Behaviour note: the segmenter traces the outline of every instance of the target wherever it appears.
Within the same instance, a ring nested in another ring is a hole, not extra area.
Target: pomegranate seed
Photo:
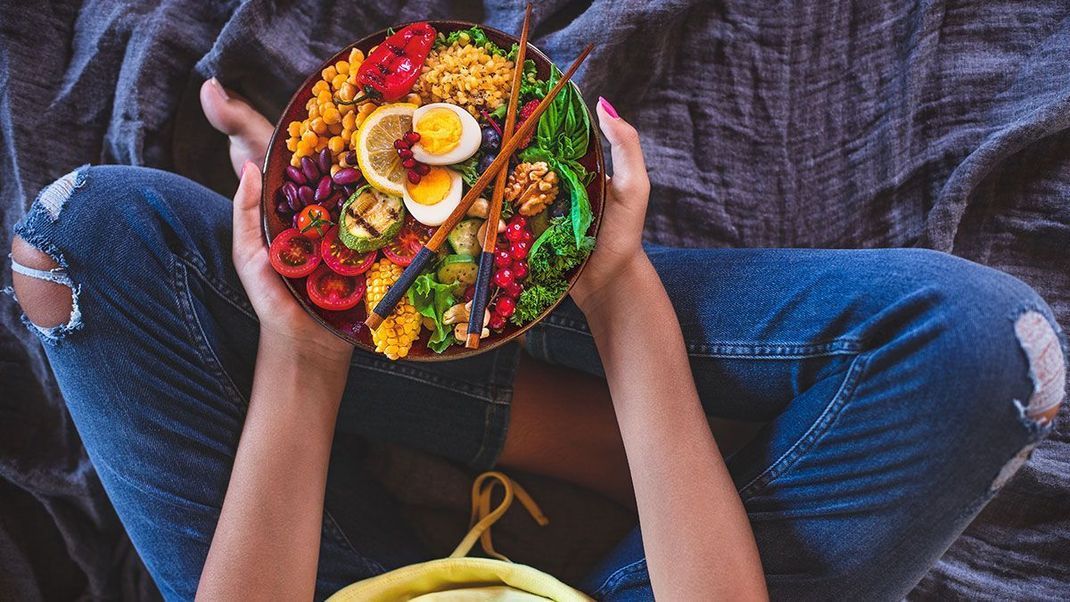
[[[412,169],[416,166],[416,162],[412,157],[402,160],[402,166],[408,169]]]
[[[422,163],[417,163],[415,167],[416,172],[421,176],[426,175],[430,172],[430,166]]]
[[[421,139],[421,135],[415,131],[411,131],[404,134],[403,140],[410,146],[416,143]]]
[[[409,148],[409,144],[403,139],[405,138],[401,138],[394,141],[394,147],[398,150],[406,149]]]
[[[495,284],[504,289],[508,288],[510,285],[515,283],[515,277],[510,268],[500,268],[494,275],[494,280]]]
[[[403,159],[409,159],[413,157],[413,153],[410,149],[406,148],[398,150],[398,155]]]
[[[409,182],[415,185],[419,183],[421,179],[421,176],[415,172],[410,170],[407,175]]]

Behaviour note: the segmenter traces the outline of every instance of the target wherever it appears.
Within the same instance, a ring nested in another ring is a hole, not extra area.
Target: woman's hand
[[[314,321],[294,299],[279,276],[270,265],[268,250],[261,233],[259,206],[262,185],[260,171],[253,163],[247,161],[242,168],[239,186],[233,201],[233,238],[232,259],[240,280],[260,321],[262,339],[267,338],[269,343],[279,345],[299,356],[314,356],[322,367],[347,368],[352,352],[352,346],[327,331]]]
[[[614,172],[608,183],[606,206],[595,249],[591,257],[571,291],[571,295],[581,310],[588,314],[600,306],[602,296],[619,289],[631,278],[635,268],[647,261],[642,245],[642,235],[649,195],[650,186],[638,134],[635,128],[619,117],[610,103],[600,96],[596,109],[601,130],[611,145]]]

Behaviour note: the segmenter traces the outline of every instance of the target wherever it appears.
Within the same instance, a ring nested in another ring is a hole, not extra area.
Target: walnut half
[[[509,177],[504,197],[515,205],[519,214],[526,216],[532,216],[537,215],[556,199],[559,191],[559,179],[557,174],[551,170],[546,162],[541,161],[533,163],[519,163]]]

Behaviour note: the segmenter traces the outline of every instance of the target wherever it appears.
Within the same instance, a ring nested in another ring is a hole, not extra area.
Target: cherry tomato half
[[[320,254],[325,264],[336,273],[345,276],[355,276],[365,272],[373,265],[377,257],[377,251],[374,250],[366,253],[359,253],[344,245],[339,239],[337,227],[332,227],[320,242]]]
[[[400,266],[408,266],[426,242],[430,239],[431,233],[428,229],[406,222],[397,237],[382,249],[385,256],[392,262]]]
[[[333,225],[329,211],[323,206],[316,204],[311,204],[302,209],[297,217],[296,226],[300,233],[309,238],[314,239],[319,239]]]
[[[280,233],[272,242],[269,249],[269,255],[271,264],[276,271],[283,276],[290,278],[299,278],[309,275],[320,263],[321,259],[317,243],[304,236],[295,228],[290,228]]]
[[[358,304],[364,295],[366,284],[363,276],[344,276],[336,273],[324,265],[319,267],[306,281],[306,287],[310,300],[317,306],[325,310],[340,311],[352,308]]]

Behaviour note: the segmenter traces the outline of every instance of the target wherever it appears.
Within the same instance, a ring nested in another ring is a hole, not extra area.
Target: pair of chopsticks
[[[416,255],[397,281],[393,284],[365,320],[365,324],[374,331],[392,313],[397,304],[429,262],[442,246],[449,234],[496,175],[507,167],[511,156],[524,138],[536,127],[540,116],[569,81],[593,48],[594,44],[589,44],[537,106],[528,119],[524,121],[507,141],[503,140],[498,155],[470,188],[459,204]],[[494,230],[487,228],[487,238],[497,235],[496,224]],[[516,102],[512,102],[508,110],[515,111]],[[515,69],[522,71],[522,65],[516,65]],[[514,73],[514,94],[516,86]],[[482,326],[480,314],[480,331]]]
[[[483,317],[488,302],[491,274],[493,270],[495,251],[505,186],[508,178],[509,169],[503,169],[497,174],[485,226],[486,230],[482,246],[482,250],[469,319],[466,342],[466,347],[470,349],[478,349],[483,327]],[[519,92],[523,76],[523,66],[526,55],[532,6],[529,2],[526,9],[517,56],[515,60],[511,91],[501,138],[503,145],[513,137],[519,101]]]

